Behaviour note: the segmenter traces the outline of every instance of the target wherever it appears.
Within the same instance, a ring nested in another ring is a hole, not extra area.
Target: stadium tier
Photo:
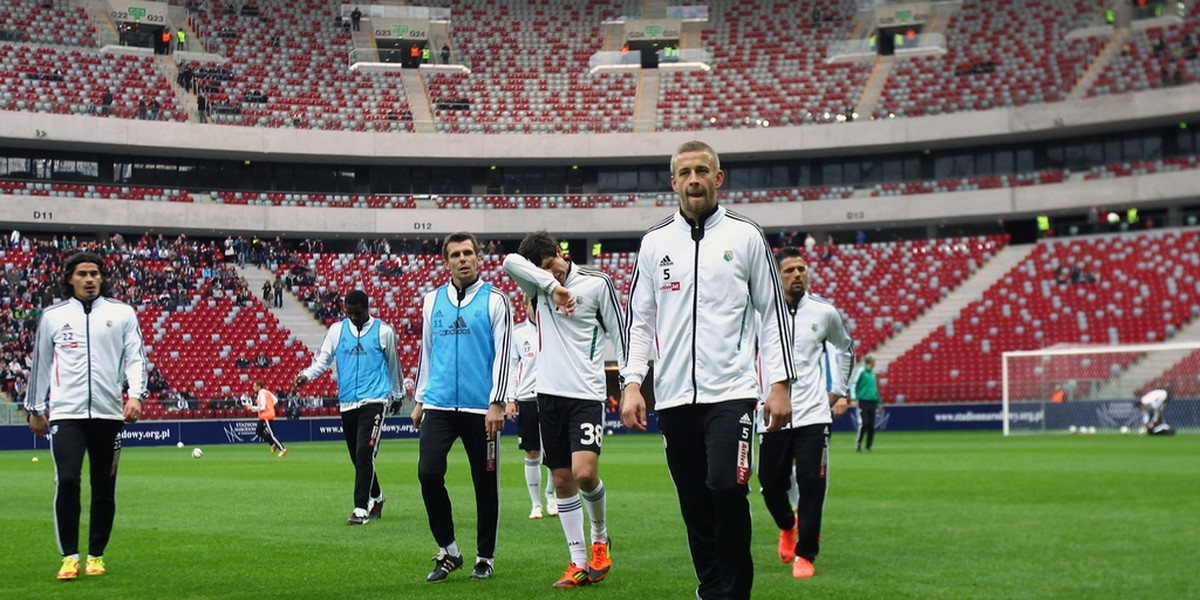
[[[1189,229],[1043,241],[1025,261],[990,284],[983,296],[889,364],[881,379],[886,401],[927,402],[997,399],[1001,351],[1066,343],[1099,344],[1156,342],[1170,338],[1198,314],[1200,260],[1190,250],[1200,239],[1200,231]],[[108,255],[118,293],[137,307],[149,361],[162,376],[166,389],[155,393],[169,399],[183,392],[197,403],[177,412],[170,399],[148,408],[148,418],[209,418],[246,415],[236,402],[254,379],[263,379],[269,387],[287,390],[295,374],[310,362],[313,353],[298,342],[230,265],[222,265],[213,243],[176,255],[145,239],[133,249]],[[813,269],[812,292],[834,299],[845,317],[860,357],[874,350],[972,276],[1008,243],[1004,235],[818,247],[804,252]],[[275,270],[276,277],[310,271],[312,279],[289,290],[328,324],[340,317],[340,296],[352,288],[364,289],[372,299],[373,314],[397,326],[403,373],[416,373],[421,331],[420,297],[445,281],[445,271],[437,254],[301,254]],[[54,271],[34,264],[55,264],[67,251],[43,242],[35,249],[14,248],[2,254],[6,273],[43,273],[22,289],[5,279],[3,317],[42,305],[30,288],[53,289]],[[1047,376],[1072,377],[1098,386],[1118,375],[1137,357],[1115,354],[1089,358],[1084,365],[1060,361]],[[635,257],[632,252],[602,253],[593,264],[609,274],[620,291],[627,291]],[[517,321],[524,320],[517,286],[502,273],[500,254],[486,254],[480,274],[512,297]],[[332,378],[314,380],[305,394],[328,397],[337,393]],[[11,343],[4,347],[6,362],[20,361],[29,347]],[[1187,360],[1172,368],[1171,377],[1183,380],[1174,372],[1191,368]],[[303,414],[327,414],[328,409],[310,406]]]
[[[192,121],[260,127],[379,132],[506,133],[606,133],[744,128],[849,121],[860,107],[871,117],[913,117],[1064,101],[1081,84],[1086,96],[1116,94],[1191,83],[1200,64],[1195,53],[1195,21],[1118,31],[1092,26],[1103,13],[1094,0],[965,1],[939,4],[917,34],[886,61],[876,60],[875,24],[849,1],[815,0],[799,10],[793,3],[720,0],[706,3],[707,18],[678,44],[703,59],[665,62],[656,69],[639,69],[636,63],[612,70],[596,69],[592,57],[621,47],[608,25],[636,18],[643,7],[617,0],[496,3],[480,0],[436,2],[450,13],[448,31],[419,40],[427,51],[419,70],[393,65],[375,36],[338,25],[339,6],[316,0],[263,0],[254,11],[227,11],[220,2],[192,2],[180,27],[193,37],[171,56],[130,56],[131,48],[106,42],[119,37],[113,23],[81,8],[43,8],[37,3],[13,2],[4,9],[0,39],[0,110]],[[153,117],[138,108],[138,100],[157,99],[160,113]],[[1100,73],[1093,82],[1084,76],[1093,67]],[[105,89],[114,95],[108,107],[102,101]],[[207,116],[195,105],[204,96]],[[855,55],[847,46],[870,50]]]

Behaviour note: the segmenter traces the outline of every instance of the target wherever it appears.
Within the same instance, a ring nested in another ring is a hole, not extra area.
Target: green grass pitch
[[[608,580],[574,592],[549,588],[569,562],[558,520],[529,521],[521,454],[512,437],[502,447],[503,504],[496,572],[491,581],[469,581],[465,569],[436,586],[423,582],[435,551],[416,483],[416,441],[385,441],[377,465],[388,499],[382,519],[362,528],[344,525],[351,508],[351,470],[344,445],[336,443],[293,444],[286,459],[272,458],[264,445],[206,446],[204,458],[192,459],[189,448],[127,448],[122,457],[117,520],[107,555],[108,575],[65,583],[53,579],[58,563],[52,525],[53,465],[47,452],[0,452],[0,523],[6,542],[0,557],[0,599],[69,598],[79,600],[457,598],[528,599],[572,594],[592,598],[692,598],[695,585],[674,491],[668,478],[659,436],[607,437],[600,470],[607,487],[614,566]],[[873,454],[855,454],[849,434],[835,434],[821,554],[815,579],[798,581],[775,559],[777,535],[755,490],[752,494],[756,572],[754,597],[839,599],[1200,598],[1200,435],[1174,437],[1033,435],[1004,438],[998,433],[882,433]],[[468,559],[474,555],[474,509],[464,455],[457,445],[451,455],[450,484],[460,545]],[[81,538],[86,541],[86,507]]]

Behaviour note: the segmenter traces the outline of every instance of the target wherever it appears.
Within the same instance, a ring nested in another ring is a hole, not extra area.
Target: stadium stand
[[[1200,397],[1200,351],[1193,351],[1163,373],[1158,379],[1173,382],[1172,393],[1178,398],[1191,398]],[[1150,390],[1148,388],[1139,389],[1138,393],[1144,393]]]
[[[881,118],[890,115],[912,117],[1063,101],[1107,41],[1096,38],[1068,39],[1067,35],[1078,23],[1079,16],[1095,12],[1097,3],[1087,0],[1019,0],[1012,2],[965,2],[950,21],[946,31],[946,51],[944,55],[906,58],[900,61],[886,84],[875,115]],[[991,69],[970,69],[979,64],[990,65]]]
[[[24,2],[13,0],[0,7],[0,40],[61,45],[94,47],[96,43],[95,32],[85,10],[79,7],[64,6],[59,3],[35,2]]]
[[[826,63],[829,46],[850,36],[853,8],[849,3],[831,0],[806,3],[803,10],[788,2],[746,2],[724,0],[707,3],[711,16],[702,36],[703,48],[712,54],[712,71],[665,71],[659,91],[657,130],[695,130],[703,128],[745,128],[834,122],[828,115],[851,113],[870,73],[870,63]],[[815,9],[827,17],[814,25],[809,10]]]
[[[1200,34],[1200,22],[1190,21],[1177,26],[1132,30],[1120,53],[1115,56],[1088,92],[1089,97],[1172,87],[1194,82],[1200,66],[1200,43],[1197,39]]]
[[[456,18],[451,43],[469,72],[431,69],[399,74],[349,70],[354,36],[332,26],[336,7],[316,0],[265,0],[261,15],[223,14],[212,1],[189,24],[218,56],[177,58],[182,69],[220,69],[223,75],[204,78],[209,105],[215,121],[227,125],[369,132],[414,132],[402,79],[418,77],[429,99],[437,133],[611,133],[632,131],[640,81],[633,71],[589,73],[587,58],[602,47],[601,21],[641,10],[624,0],[598,0],[584,4],[562,0],[510,4],[467,0],[448,2]],[[1195,229],[1043,241],[1035,257],[991,286],[983,298],[888,367],[882,388],[889,401],[993,400],[999,397],[998,355],[1002,350],[1064,343],[1162,341],[1195,315],[1200,302],[1188,250],[1196,245]],[[826,63],[826,48],[852,35],[852,2],[816,0],[823,19],[815,23],[788,2],[715,1],[700,44],[712,57],[712,71],[662,71],[654,120],[658,132],[825,123],[854,107],[872,71],[868,63]],[[924,116],[1062,101],[1102,49],[1103,39],[1066,39],[1097,7],[1089,0],[1023,0],[1007,3],[966,0],[947,26],[948,55],[902,58],[886,83],[876,115]],[[190,262],[133,252],[124,269],[136,274],[126,291],[139,292],[146,281],[166,278],[179,284],[179,272],[188,267],[186,302],[157,293],[134,296],[153,361],[170,389],[205,400],[238,396],[255,374],[234,364],[244,349],[262,350],[276,368],[266,369],[269,387],[287,387],[291,376],[312,357],[253,294],[238,290],[211,258]],[[137,101],[155,97],[163,120],[189,120],[159,60],[98,50],[86,14],[74,9],[47,14],[27,3],[11,2],[0,14],[33,37],[0,44],[0,110],[147,119]],[[1004,236],[989,236],[837,246],[825,261],[825,247],[807,257],[814,266],[813,292],[831,296],[846,315],[862,356],[895,334],[1009,243]],[[515,209],[675,206],[674,194],[479,194],[432,195],[192,189],[54,181],[0,180],[3,195],[183,202],[208,200],[233,205],[366,208]],[[415,370],[420,328],[418,297],[445,279],[439,255],[401,252],[387,257],[377,254],[301,254],[298,263],[315,273],[315,281],[291,287],[326,323],[337,317],[339,290],[366,287],[378,316],[398,326],[405,372]],[[765,189],[723,189],[721,202],[738,205],[947,193],[1119,178],[1196,169],[1197,157],[1193,154],[1091,166],[1074,172],[1058,167],[1005,175],[943,178],[882,184]],[[1194,7],[1191,21],[1130,33],[1129,47],[1101,75],[1088,95],[1101,96],[1157,89],[1163,63],[1182,72],[1190,84],[1199,65],[1187,52],[1199,29]],[[65,250],[56,242],[55,250],[11,249],[3,255],[7,274],[19,273],[44,289],[53,264],[45,262]],[[23,297],[25,288],[7,281],[0,315],[18,332],[44,298]],[[634,254],[614,251],[595,260],[626,291]],[[186,408],[176,412],[157,404],[155,417],[203,418],[246,414],[234,408]],[[519,291],[499,270],[501,254],[488,254],[482,273],[515,299]],[[1072,264],[1100,276],[1095,283],[1056,283],[1058,266],[1070,281]],[[1100,378],[1125,365],[1121,360],[1086,364],[1086,372]],[[991,61],[995,70],[959,74],[960,65]],[[332,395],[333,381],[325,377],[305,392]],[[20,335],[3,347],[8,364],[23,343]],[[1006,34],[996,23],[1017,23],[1021,35]],[[111,108],[101,107],[105,88],[113,94]],[[283,277],[296,265],[288,263],[275,271]]]
[[[0,49],[0,99],[0,106],[5,110],[65,114],[85,114],[131,119],[150,119],[148,109],[139,112],[139,102],[157,101],[160,107],[159,120],[187,121],[187,114],[179,106],[169,82],[159,73],[152,58],[127,54],[106,54],[94,49],[76,48],[71,50],[42,46],[4,44]],[[106,93],[111,94],[108,106],[104,102]]]
[[[420,77],[432,112],[434,131],[449,133],[561,133],[633,131],[641,76],[634,70],[590,73],[588,58],[605,47],[600,25],[607,19],[635,15],[641,10],[618,0],[500,4],[470,0],[437,3],[452,10],[454,55],[466,69],[411,72],[351,70],[355,48],[353,35],[334,26],[335,7],[315,0],[292,2],[263,1],[257,14],[228,13],[213,2],[190,14],[188,23],[211,55],[192,52],[179,60],[179,71],[220,62],[230,75],[205,89],[214,122],[247,126],[359,131],[415,131],[402,78]],[[698,44],[712,59],[707,70],[662,70],[653,120],[658,131],[738,128],[836,122],[835,115],[851,115],[873,70],[871,61],[828,62],[830,49],[856,35],[852,2],[820,0],[811,5],[824,17],[816,22],[790,4],[722,0],[708,4],[710,18]],[[1091,0],[1025,0],[1003,3],[966,0],[946,25],[946,54],[901,58],[887,80],[873,117],[920,116],[1062,101],[1106,44],[1105,37],[1067,37],[1098,9]],[[160,72],[149,57],[115,57],[95,49],[95,33],[84,9],[45,9],[14,3],[5,14],[27,37],[3,46],[3,84],[11,89],[0,105],[7,110],[80,113],[97,104],[105,86],[114,92],[113,114],[135,119],[138,98],[158,97],[166,120],[188,120],[161,79],[175,74]],[[1114,59],[1089,92],[1090,96],[1159,88],[1159,70],[1168,63],[1189,83],[1200,64],[1184,43],[1196,38],[1197,24],[1133,32],[1128,50]],[[1166,39],[1168,58],[1156,58],[1151,40]],[[25,42],[74,46],[74,50],[29,45]],[[62,85],[54,81],[56,68],[64,70]],[[990,64],[990,69],[963,69],[976,64]],[[88,81],[99,72],[103,81]]]
[[[1000,353],[1010,350],[1051,347],[1056,344],[1158,343],[1172,337],[1181,325],[1192,319],[1200,290],[1194,249],[1200,233],[1190,229],[1041,241],[1034,255],[993,284],[982,297],[965,308],[954,321],[948,323],[902,355],[887,368],[887,399],[911,402],[943,402],[966,399],[999,400],[1001,392]],[[1102,381],[1127,364],[1133,356],[1115,355],[1078,366],[1081,375]]]

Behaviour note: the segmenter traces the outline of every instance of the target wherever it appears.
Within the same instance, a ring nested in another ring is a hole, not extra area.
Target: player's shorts
[[[572,468],[572,453],[580,451],[590,451],[600,455],[604,434],[604,405],[603,401],[567,398],[539,393],[538,398],[543,450],[543,463],[550,469]]]
[[[522,400],[518,402],[518,417],[517,421],[519,445],[520,449],[526,451],[538,451],[542,449],[538,400]]]

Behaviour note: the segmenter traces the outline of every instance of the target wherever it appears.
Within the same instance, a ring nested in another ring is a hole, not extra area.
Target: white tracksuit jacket
[[[762,323],[759,340],[766,383],[789,382],[795,379],[790,332],[785,322],[784,300],[772,252],[762,229],[750,219],[719,206],[696,230],[679,211],[644,233],[632,281],[628,309],[627,360],[620,372],[626,383],[643,383],[651,359],[655,362],[654,396],[656,409],[666,409],[683,405],[758,398],[759,386],[755,366],[755,312]]]
[[[790,386],[792,417],[789,428],[832,423],[832,414],[828,399],[828,391],[845,397],[848,392],[848,381],[855,360],[852,340],[847,332],[841,315],[833,304],[820,296],[805,293],[798,301],[794,311],[784,303],[785,322],[793,335],[793,356],[796,366],[796,379]],[[766,431],[760,415],[758,425],[760,433]]]
[[[601,271],[583,268],[571,263],[563,285],[575,295],[576,303],[574,315],[569,318],[556,308],[551,293],[560,285],[553,275],[516,253],[506,255],[503,266],[508,274],[528,296],[535,298],[538,323],[537,335],[540,343],[536,381],[536,393],[575,399],[604,401],[607,397],[603,347],[605,338],[612,342],[619,364],[625,357],[624,326],[619,299],[611,278]]]
[[[74,297],[44,309],[38,326],[25,405],[27,409],[45,413],[50,421],[69,419],[91,419],[124,420],[124,410],[122,396],[123,384],[128,381],[130,398],[143,399],[146,392],[145,361],[141,334],[134,308],[125,303],[101,296],[93,300],[90,312],[86,312],[82,302]]]

